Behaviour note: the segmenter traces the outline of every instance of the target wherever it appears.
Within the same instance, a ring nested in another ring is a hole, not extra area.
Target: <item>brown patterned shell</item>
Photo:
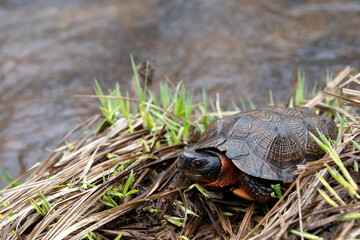
[[[242,171],[252,176],[271,180],[294,181],[294,172],[298,165],[304,164],[308,161],[320,159],[325,153],[317,143],[313,140],[308,132],[318,136],[316,129],[317,128],[328,138],[335,140],[338,134],[338,130],[334,122],[329,118],[315,114],[313,111],[307,108],[296,108],[268,107],[251,111],[243,112],[230,116],[218,119],[212,122],[199,140],[198,144],[193,147],[195,151],[200,149],[209,148],[215,148],[223,152]]]

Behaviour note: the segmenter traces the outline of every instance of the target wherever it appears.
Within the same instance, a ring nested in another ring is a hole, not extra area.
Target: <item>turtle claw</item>
[[[254,200],[245,190],[241,188],[236,188],[238,189],[235,189],[232,191],[234,195],[235,195],[242,198],[250,201],[254,201]]]

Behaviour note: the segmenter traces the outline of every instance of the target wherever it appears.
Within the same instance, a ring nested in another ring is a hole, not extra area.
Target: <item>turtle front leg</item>
[[[274,200],[275,199],[271,197],[271,193],[275,191],[272,187],[271,189],[271,184],[275,184],[279,182],[276,182],[262,179],[254,177],[251,176],[242,172],[240,176],[239,177],[239,188],[234,189],[233,192],[236,195],[242,198],[252,201],[265,202],[269,202]]]

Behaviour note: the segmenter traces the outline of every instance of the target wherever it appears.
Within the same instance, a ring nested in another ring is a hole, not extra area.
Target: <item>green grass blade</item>
[[[317,236],[306,232],[302,232],[302,233],[296,230],[291,230],[290,232],[297,236],[301,237],[301,236],[306,239],[316,240],[320,240],[324,238],[322,238]]]
[[[298,73],[298,84],[295,95],[295,102],[298,106],[299,105],[307,98],[306,84],[305,79],[305,73],[299,72]]]
[[[254,103],[251,98],[252,97],[248,97],[248,101],[251,109],[253,110],[257,108],[256,107]]]
[[[240,112],[240,108],[239,107],[234,100],[233,102],[232,100],[232,104],[234,111]]]
[[[250,232],[251,232],[254,230],[250,227],[245,228]],[[256,236],[260,234],[258,232],[254,232],[253,235]]]
[[[269,106],[275,106],[273,96],[271,88],[269,91]]]
[[[126,194],[126,196],[132,195],[139,192],[137,189],[135,189],[128,191]]]
[[[333,177],[333,178],[346,188],[350,195],[353,196],[357,196],[359,199],[360,197],[357,192],[348,181],[346,181],[344,177],[335,169],[330,167],[329,165],[325,164],[325,165],[329,172]]]
[[[168,108],[170,104],[170,93],[169,87],[167,83],[162,83],[161,81],[159,85],[160,87],[160,97],[163,109],[168,109]]]
[[[326,144],[325,144],[312,133],[310,132],[308,132],[310,135],[316,142],[325,152],[329,152],[329,149]]]
[[[288,105],[289,108],[293,108],[294,106],[294,99],[295,98],[291,97]]]
[[[93,87],[95,91],[96,95],[100,96],[104,96],[104,94],[100,85],[97,79],[94,79],[94,85]],[[103,106],[106,107],[106,105],[107,99],[105,98],[99,98],[100,101]]]
[[[354,213],[349,213],[342,217],[337,220],[342,221],[349,221],[355,219],[353,220],[360,219],[360,213],[358,212],[352,212]]]
[[[209,198],[210,198],[209,194],[207,193],[208,191],[204,188],[200,186],[201,185],[194,183],[196,184],[192,184],[186,191],[188,191],[194,188],[196,188],[204,197]]]
[[[30,201],[32,205],[38,213],[42,215],[43,216],[47,215],[46,214],[43,210],[37,203],[34,199],[30,198]]]
[[[199,217],[199,215],[189,209],[185,208],[185,207],[181,201],[177,200],[176,199],[173,203],[174,206],[180,206],[182,210],[188,214],[193,215],[197,217]]]
[[[120,240],[124,232],[124,230],[114,239],[115,240]]]
[[[128,177],[128,178],[124,187],[123,194],[126,195],[128,191],[128,190],[130,187],[133,181],[133,171],[132,169]]]
[[[311,92],[311,96],[312,98],[316,96],[316,95],[319,91],[318,86],[319,85],[318,81],[315,81]]]
[[[97,240],[98,239],[96,235],[97,234],[92,233],[94,232],[88,231],[86,235],[86,237],[90,240]]]
[[[118,205],[111,197],[106,195],[107,194],[109,193],[107,193],[103,195],[103,199],[105,200],[101,200],[99,201],[103,203],[103,204],[113,208],[118,206]]]
[[[147,85],[148,79],[149,65],[148,61],[146,61],[146,69],[145,73],[144,86],[143,93],[147,94],[145,93],[147,93]]]
[[[335,191],[327,182],[319,173],[316,173],[316,175],[318,178],[322,183],[328,190],[337,200],[340,204],[340,205],[344,206],[346,205],[345,203]]]
[[[328,204],[334,207],[338,207],[339,205],[330,198],[323,190],[319,189],[317,189],[320,194]]]
[[[117,196],[121,198],[124,198],[126,196],[122,193],[117,191],[112,190],[108,190],[107,193],[110,195]]]
[[[189,240],[191,239],[183,235],[181,235],[181,238],[185,240]]]
[[[346,123],[347,121],[345,116],[343,117],[342,118],[338,112],[336,114],[338,120],[340,124],[342,129],[345,129],[346,127]]]
[[[247,111],[246,103],[245,102],[243,98],[240,98],[240,102],[242,110],[243,111]]]
[[[39,191],[38,193],[41,199],[42,199],[41,202],[42,205],[44,210],[45,214],[49,212],[52,206],[51,205],[44,195]]]
[[[353,140],[352,141],[353,144],[357,149],[358,150],[360,151],[360,145],[356,142]]]
[[[357,162],[355,159],[353,166],[354,164],[354,170],[355,172],[359,172],[359,167]]]
[[[178,227],[181,227],[182,225],[182,220],[184,220],[184,218],[174,217],[175,216],[164,215],[164,219],[171,223],[172,224]]]
[[[5,176],[0,176],[0,180],[1,178],[2,180],[10,183],[10,182],[14,181],[15,178],[4,168],[0,166],[0,169],[2,173]],[[15,181],[10,188],[13,188],[20,185],[22,183],[19,181]]]
[[[138,75],[135,63],[132,55],[130,55],[131,64],[135,81],[137,93],[138,94],[138,98],[140,101],[144,101],[145,103],[146,99],[146,95],[144,94],[143,89],[142,89],[140,84]]]

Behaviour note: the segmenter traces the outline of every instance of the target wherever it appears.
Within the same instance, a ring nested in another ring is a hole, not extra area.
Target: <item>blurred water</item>
[[[258,107],[267,103],[269,89],[273,90],[276,102],[284,102],[288,97],[295,70],[295,61],[299,62],[301,70],[305,72],[308,82],[324,82],[326,69],[335,73],[348,65],[359,69],[360,63],[360,40],[358,30],[360,26],[360,2],[355,0],[300,1],[296,0],[241,1],[159,0],[142,1],[138,0],[73,0],[0,0],[0,165],[16,175],[46,157],[67,132],[83,119],[98,111],[98,104],[96,100],[73,98],[74,94],[91,94],[93,79],[97,78],[105,88],[113,86],[117,80],[123,90],[130,90],[131,71],[129,55],[133,54],[137,62],[153,58],[174,83],[181,80],[198,94],[203,88],[212,96],[219,91],[224,108],[231,106],[231,101],[251,97]],[[160,72],[155,71],[155,81],[164,80]]]

